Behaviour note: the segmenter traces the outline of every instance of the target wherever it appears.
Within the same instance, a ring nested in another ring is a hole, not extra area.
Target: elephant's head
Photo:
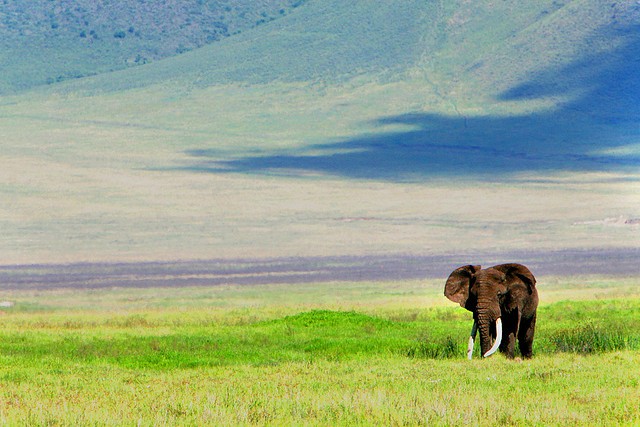
[[[469,342],[468,357],[471,358],[476,330],[480,331],[482,355],[487,358],[498,349],[502,340],[502,318],[507,314],[516,313],[518,323],[521,314],[531,310],[535,311],[537,304],[537,292],[535,288],[536,279],[526,266],[518,264],[504,264],[484,269],[479,266],[468,265],[458,268],[451,273],[445,285],[444,293],[447,298],[474,313],[474,323]]]

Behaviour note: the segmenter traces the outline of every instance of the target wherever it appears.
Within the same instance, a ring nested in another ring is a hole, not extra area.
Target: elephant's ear
[[[471,284],[475,277],[476,272],[480,270],[481,266],[466,265],[458,268],[451,273],[446,282],[444,292],[445,296],[452,301],[460,304],[460,306],[465,307],[469,295],[469,291]]]
[[[520,281],[526,285],[530,295],[535,288],[536,283],[536,279],[528,268],[523,265],[515,263],[509,264],[504,264],[493,267],[493,268],[502,272],[505,274],[505,279],[507,283],[507,287],[516,282]]]

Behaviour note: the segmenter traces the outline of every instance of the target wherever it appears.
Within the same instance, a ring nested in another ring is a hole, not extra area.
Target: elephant
[[[489,357],[499,349],[509,358],[514,358],[515,340],[518,339],[519,348],[523,358],[531,358],[536,321],[536,312],[539,301],[535,278],[529,269],[523,265],[515,263],[507,263],[483,269],[478,265],[467,265],[455,269],[447,279],[443,293],[447,298],[472,312],[474,320],[468,345],[467,357],[471,360],[477,331],[480,331],[482,357]]]

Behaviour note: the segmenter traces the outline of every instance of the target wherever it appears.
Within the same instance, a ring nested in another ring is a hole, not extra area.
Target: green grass
[[[47,365],[38,369],[14,368],[9,375],[3,371],[3,412],[6,421],[35,425],[113,424],[172,424],[244,425],[257,424],[361,425],[398,424],[461,425],[466,422],[476,425],[546,425],[587,424],[628,425],[638,421],[638,381],[628,375],[638,363],[637,355],[626,352],[586,358],[567,355],[540,358],[520,364],[498,359],[474,362],[451,360],[437,362],[378,357],[340,362],[326,361],[255,366],[238,366],[164,372],[137,371],[110,366]],[[615,365],[616,369],[607,371],[602,365]]]
[[[4,356],[10,359],[43,357],[58,360],[69,360],[85,363],[106,363],[128,368],[167,370],[179,368],[197,368],[243,364],[257,365],[290,362],[310,362],[318,360],[342,361],[357,357],[391,356],[428,359],[464,358],[466,349],[466,335],[469,324],[454,314],[448,313],[449,320],[441,320],[441,310],[430,309],[413,321],[385,319],[383,311],[378,317],[351,311],[314,310],[266,321],[248,322],[237,325],[227,325],[199,316],[189,322],[189,315],[176,326],[141,314],[97,320],[84,316],[58,324],[41,321],[26,331],[5,329],[2,338]],[[560,323],[551,325],[548,317],[567,310],[568,304],[560,304],[552,311],[540,316],[542,324],[534,351],[537,355],[563,353],[587,354],[640,349],[640,320],[633,317],[640,304],[629,307],[612,300],[607,308],[628,318],[625,326],[605,319],[597,325],[563,316]],[[601,302],[584,304],[589,310]],[[227,322],[236,322],[237,318],[230,316]]]
[[[185,289],[183,293],[168,289],[37,292],[25,295],[3,313],[0,335],[0,421],[7,424],[52,425],[104,424],[129,425],[283,425],[401,425],[564,425],[583,424],[628,425],[640,422],[640,381],[635,374],[640,357],[640,298],[599,299],[559,278],[556,285],[545,288],[546,303],[541,304],[533,359],[511,361],[500,355],[486,360],[465,360],[466,341],[471,323],[470,314],[440,297],[437,283],[353,284],[343,283],[332,288],[333,303],[317,299],[330,283],[295,287],[297,296],[282,300],[292,286],[249,286]],[[608,289],[623,287],[634,280],[593,280]],[[556,300],[568,287],[576,290],[576,300]],[[214,293],[228,300],[226,305],[212,303]],[[173,291],[180,297],[169,303],[164,298]],[[88,301],[96,301],[92,309],[86,307]]]

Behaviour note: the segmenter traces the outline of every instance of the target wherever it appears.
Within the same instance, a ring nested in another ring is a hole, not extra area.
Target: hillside
[[[310,2],[289,15],[252,31],[248,31],[212,45],[146,66],[75,82],[69,87],[70,91],[88,90],[88,94],[119,91],[169,82],[174,88],[187,87],[203,88],[236,82],[254,84],[285,82],[341,84],[355,78],[375,82],[413,81],[427,97],[433,96],[451,111],[461,108],[489,111],[512,111],[523,104],[525,111],[560,104],[573,103],[571,110],[580,110],[592,115],[636,117],[638,88],[637,61],[640,6],[630,2],[564,1],[551,0],[529,5],[511,2],[449,2],[445,4],[419,1],[389,2],[373,6],[370,2]],[[65,92],[65,86],[58,86],[57,91]]]
[[[366,1],[357,1],[346,4],[333,1],[316,1],[307,3],[296,13],[254,31],[245,33],[185,55],[114,76],[87,80],[87,84],[103,90],[118,90],[170,80],[174,82],[196,82],[201,86],[237,81],[251,83],[267,83],[273,81],[312,81],[331,82],[360,75],[383,74],[388,78],[406,77],[405,72],[422,73],[428,79],[433,72],[435,79],[451,73],[466,73],[467,69],[479,67],[479,58],[495,61],[490,55],[519,42],[518,37],[531,37],[527,29],[550,20],[556,25],[570,24],[565,28],[553,29],[554,36],[568,39],[559,49],[563,53],[571,43],[581,40],[591,29],[608,22],[608,18],[582,13],[577,17],[564,16],[571,7],[556,1],[541,2],[533,6],[518,6],[508,2],[499,4],[456,2],[441,3],[411,0],[403,2],[386,2],[374,5]],[[532,64],[521,64],[514,70],[507,70],[507,78],[523,77],[521,73]],[[540,34],[541,41],[527,40],[526,44],[539,49],[539,43],[547,38]],[[584,21],[582,27],[577,27],[579,19]],[[485,65],[492,68],[493,61]]]
[[[36,0],[27,2],[10,0],[0,3],[0,49],[3,53],[0,59],[0,94],[22,90],[33,86],[107,72],[158,60],[191,50],[284,16],[304,2],[296,0],[236,0],[214,1],[197,0],[179,1],[154,1],[130,0],[114,2],[109,0],[68,0],[60,1]]]
[[[56,93],[81,93],[88,96],[106,93],[132,93],[136,90],[167,91],[178,100],[202,102],[200,109],[185,105],[181,117],[192,112],[191,126],[224,129],[229,124],[207,113],[207,89],[240,83],[266,89],[266,93],[253,92],[261,100],[256,112],[275,125],[284,118],[270,116],[268,103],[289,102],[274,89],[283,84],[305,90],[301,110],[289,112],[296,116],[319,99],[338,103],[341,109],[351,109],[339,122],[348,126],[375,126],[364,136],[309,147],[314,154],[250,158],[221,165],[241,172],[299,168],[339,175],[345,173],[361,178],[405,179],[426,174],[439,176],[453,173],[451,158],[466,151],[488,157],[465,171],[477,177],[497,168],[504,172],[565,169],[574,170],[634,169],[634,160],[610,154],[629,149],[640,114],[639,38],[640,5],[620,2],[606,5],[597,1],[548,1],[526,6],[510,2],[453,2],[445,4],[415,0],[373,6],[367,1],[346,3],[322,1],[309,2],[294,13],[268,25],[159,63],[55,87]],[[219,146],[189,151],[208,160]],[[390,92],[367,101],[370,87]],[[395,127],[414,131],[381,134],[379,129]],[[260,149],[272,149],[267,133],[262,139]],[[434,138],[427,153],[421,154],[427,138]],[[381,159],[399,159],[380,169]],[[237,92],[223,101],[232,105]],[[338,99],[325,95],[339,90]],[[557,154],[571,156],[558,162]],[[414,154],[410,159],[403,156],[404,151]],[[297,145],[305,138],[297,135]],[[359,122],[346,125],[350,118]]]
[[[521,2],[464,1],[436,2],[409,0],[378,3],[364,1],[310,0],[280,18],[186,53],[137,67],[54,84],[2,99],[0,106],[0,162],[0,197],[11,202],[0,207],[0,257],[8,262],[189,259],[403,253],[507,253],[513,250],[541,250],[637,247],[640,243],[637,224],[640,213],[640,102],[640,30],[640,6],[633,2],[603,2],[592,0]]]

